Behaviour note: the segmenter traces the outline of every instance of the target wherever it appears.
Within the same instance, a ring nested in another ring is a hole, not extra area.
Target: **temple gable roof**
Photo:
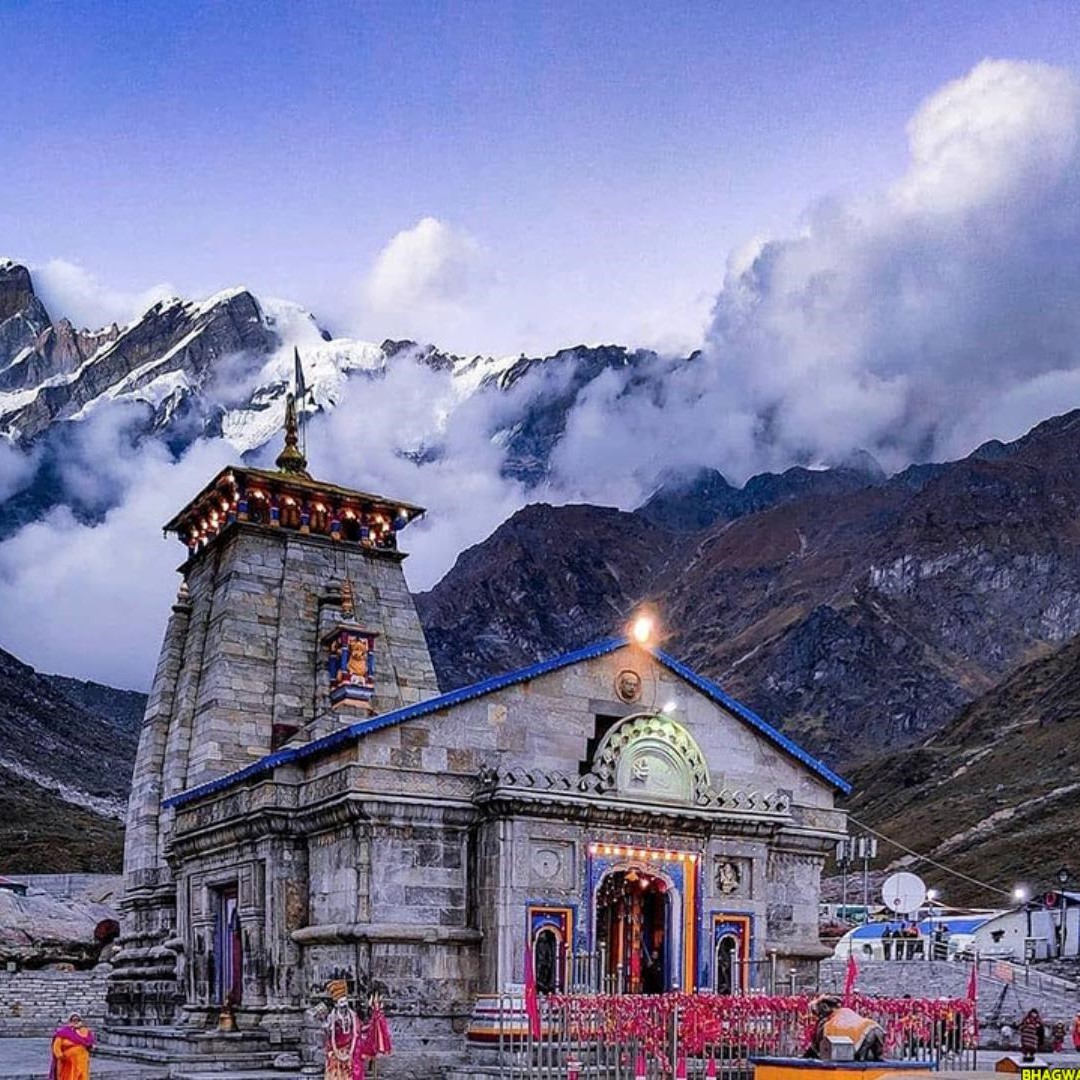
[[[166,801],[166,805],[179,806],[272,771],[279,766],[304,761],[331,751],[375,731],[444,710],[567,667],[601,657],[627,647],[643,648],[658,662],[839,792],[848,794],[852,786],[826,765],[768,723],[748,707],[728,694],[716,683],[695,671],[657,647],[636,645],[623,635],[602,641],[379,715],[364,719],[306,744],[283,748],[242,769],[181,793]]]

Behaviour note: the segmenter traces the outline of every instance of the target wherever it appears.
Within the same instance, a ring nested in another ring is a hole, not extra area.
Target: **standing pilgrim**
[[[1034,1060],[1036,1052],[1043,1049],[1044,1035],[1043,1024],[1037,1009],[1031,1008],[1020,1023],[1019,1028],[1021,1047],[1024,1062],[1030,1062]]]
[[[84,1024],[80,1014],[72,1012],[67,1022],[55,1031],[52,1041],[49,1080],[89,1080],[90,1072],[90,1053],[95,1043],[93,1032]]]
[[[349,1004],[347,983],[343,980],[332,980],[326,988],[335,1005],[325,1023],[326,1033],[325,1048],[326,1052],[324,1080],[365,1080],[365,1061],[390,1052],[392,1048],[388,1027],[378,997],[373,997],[371,1003],[371,1016],[364,1023]]]

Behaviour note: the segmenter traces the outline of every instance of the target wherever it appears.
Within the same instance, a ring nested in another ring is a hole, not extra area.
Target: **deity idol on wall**
[[[366,708],[374,693],[375,652],[374,647],[375,635],[352,626],[341,626],[326,637],[325,642],[328,649],[328,672],[330,679],[330,700],[332,705],[353,704]]]

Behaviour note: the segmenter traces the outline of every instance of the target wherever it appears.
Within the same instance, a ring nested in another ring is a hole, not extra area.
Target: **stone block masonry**
[[[104,964],[87,971],[25,970],[12,972],[0,969],[0,1038],[29,1037],[46,1037],[73,1012],[78,1011],[92,1028],[100,1028],[105,1018],[106,984],[110,967]]]

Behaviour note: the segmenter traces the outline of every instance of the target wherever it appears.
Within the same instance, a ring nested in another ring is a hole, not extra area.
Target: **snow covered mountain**
[[[581,395],[605,372],[616,372],[631,392],[656,395],[670,366],[687,360],[662,358],[650,351],[611,346],[568,348],[545,358],[457,356],[409,341],[369,342],[331,336],[308,311],[290,302],[259,298],[239,287],[196,302],[176,298],[158,302],[132,323],[95,330],[77,329],[65,318],[55,322],[36,293],[27,267],[0,259],[0,441],[34,454],[35,476],[0,504],[0,538],[58,504],[70,505],[77,518],[90,519],[108,508],[72,500],[60,467],[82,425],[110,405],[122,407],[125,428],[133,444],[154,438],[178,456],[197,438],[224,438],[242,455],[256,453],[280,430],[284,397],[291,385],[294,347],[299,347],[316,411],[334,409],[351,379],[380,379],[397,365],[418,364],[449,375],[452,391],[444,407],[448,413],[479,395],[498,395],[498,407],[475,411],[484,433],[502,455],[502,473],[531,490],[547,477],[553,452]],[[442,454],[437,431],[394,451],[419,460],[435,460]]]
[[[11,260],[0,260],[0,449],[16,447],[35,470],[14,488],[0,491],[0,539],[58,505],[67,505],[80,520],[95,520],[109,509],[108,500],[82,498],[69,482],[64,466],[87,423],[113,405],[133,446],[152,438],[178,457],[198,438],[223,438],[242,456],[258,452],[280,429],[284,397],[291,385],[294,347],[299,347],[316,411],[334,410],[350,380],[382,378],[397,365],[418,364],[449,376],[451,391],[444,406],[447,414],[479,395],[498,395],[498,407],[475,411],[484,433],[502,457],[502,472],[530,490],[547,477],[551,457],[579,395],[604,372],[613,370],[637,384],[652,380],[654,392],[671,362],[649,351],[610,346],[569,348],[546,358],[457,356],[409,341],[369,342],[331,336],[308,311],[290,302],[258,298],[243,288],[227,290],[201,301],[161,300],[130,324],[93,330],[77,329],[64,317],[55,321],[35,292],[29,269]],[[419,460],[435,460],[443,453],[436,430],[394,447],[395,452]]]
[[[155,304],[134,322],[97,331],[77,330],[64,318],[55,324],[34,291],[28,269],[10,261],[0,262],[0,433],[26,445],[57,422],[82,420],[107,401],[135,402],[148,407],[147,430],[166,436],[223,435],[242,453],[258,448],[281,426],[280,403],[292,377],[292,347],[301,348],[306,372],[318,408],[332,408],[345,381],[355,372],[378,375],[393,358],[407,354],[426,363],[449,367],[465,396],[514,365],[517,359],[459,358],[400,342],[373,343],[332,337],[302,307],[282,301],[260,300],[243,288],[226,290],[198,303],[177,298]]]

